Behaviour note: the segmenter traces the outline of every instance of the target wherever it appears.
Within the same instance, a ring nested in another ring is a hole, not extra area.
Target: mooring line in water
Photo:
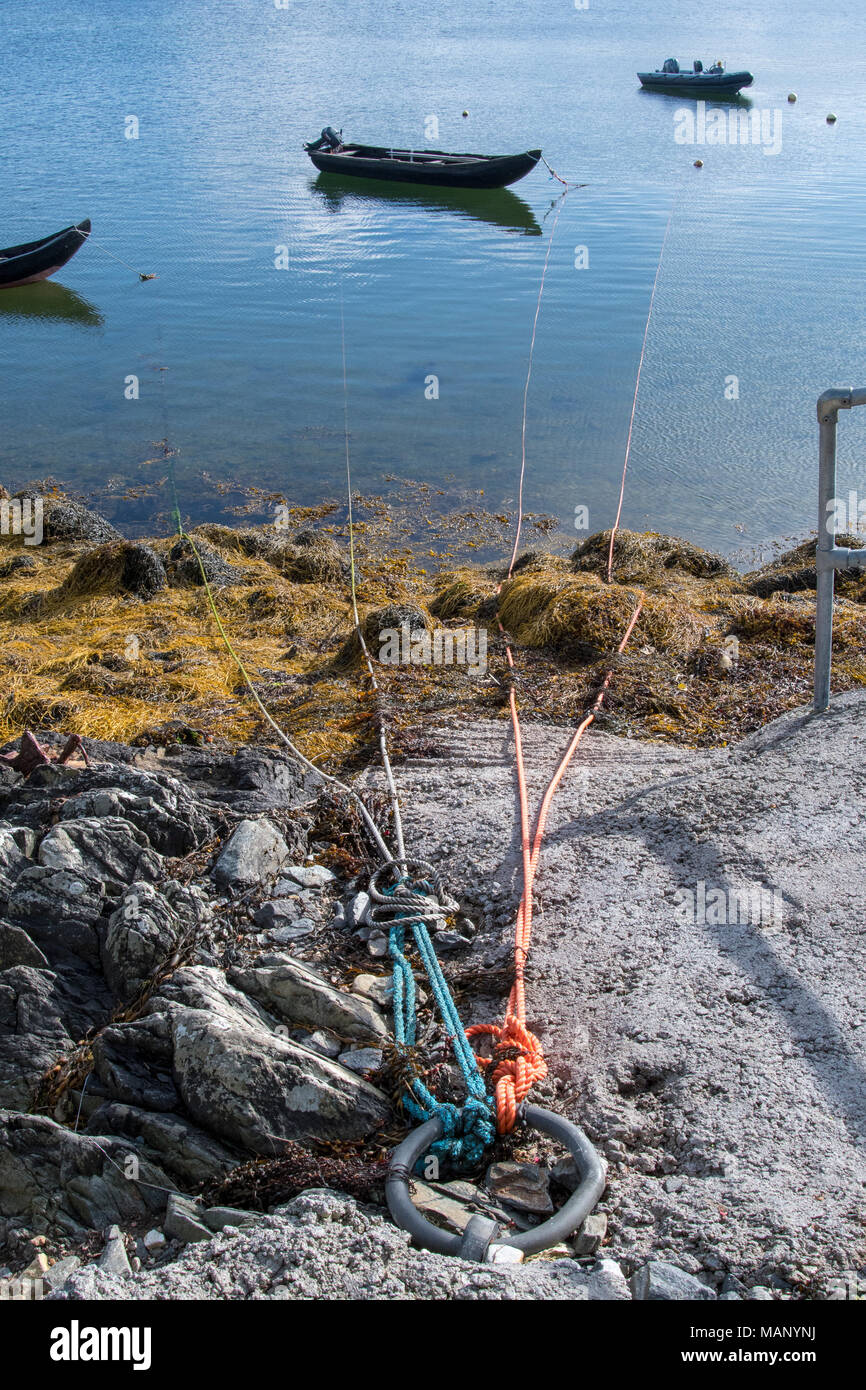
[[[671,204],[657,265],[650,298],[637,371],[633,398],[630,415],[619,497],[615,520],[611,531],[607,567],[607,582],[612,583],[614,544],[622,513],[627,469],[629,461],[641,374],[645,358],[652,312],[664,254],[677,200],[676,195]]]
[[[375,697],[378,738],[381,759],[391,801],[398,860],[405,860],[406,856],[398,793],[390,760],[381,692],[361,625],[357,603],[352,486],[348,406],[348,389],[345,320],[342,274],[339,281],[345,456],[347,486],[351,597],[355,630],[365,662]]]
[[[158,278],[155,273],[143,273],[139,271],[102,245],[93,238],[91,232],[81,234],[99,250],[137,275],[140,281],[149,281]]]
[[[521,465],[519,477],[517,519],[515,538],[508,569],[507,578],[511,577],[519,545],[523,519],[523,493],[526,468],[526,442],[528,397],[533,365],[536,337],[547,273],[558,221],[567,195],[567,188],[560,200],[551,230],[540,282],[532,330],[526,378],[523,395],[521,438]]]

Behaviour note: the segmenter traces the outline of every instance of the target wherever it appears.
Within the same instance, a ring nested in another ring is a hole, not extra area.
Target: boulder
[[[159,966],[169,958],[183,935],[184,928],[168,901],[153,885],[146,882],[136,882],[126,889],[116,910],[110,917],[102,948],[102,963],[107,982],[117,997],[126,1000],[137,994]]]
[[[22,850],[19,839],[12,827],[2,826],[0,830],[0,905],[7,900],[19,875],[33,862]]]
[[[237,1154],[187,1119],[179,1115],[166,1113],[155,1114],[131,1105],[109,1102],[101,1106],[91,1117],[87,1126],[87,1133],[107,1134],[132,1141],[138,1149],[142,1144],[150,1160],[158,1164],[180,1185],[196,1187],[214,1178],[222,1176],[238,1163]]]
[[[21,873],[9,898],[7,914],[13,922],[22,924],[30,936],[51,955],[53,950],[68,951],[94,964],[99,964],[101,920],[105,899],[104,886],[73,871],[55,870],[43,865],[32,865]]]
[[[158,883],[164,872],[159,856],[153,850],[146,835],[124,819],[113,816],[100,817],[90,816],[56,824],[42,840],[38,852],[39,863],[45,867],[81,875],[92,882],[123,887],[136,878]]]
[[[165,1172],[136,1155],[135,1146],[104,1135],[94,1138],[70,1131],[42,1116],[0,1111],[0,1214],[7,1217],[24,1217],[30,1226],[39,1221],[57,1225],[78,1236],[85,1228],[101,1230],[115,1222],[124,1225],[146,1221],[148,1214],[164,1209],[165,1189],[172,1186]],[[137,1180],[127,1176],[130,1156],[137,1157]]]
[[[19,965],[40,968],[48,965],[47,958],[23,928],[7,922],[0,922],[0,972]]]
[[[151,846],[161,854],[176,857],[183,856],[202,845],[214,831],[212,821],[198,804],[175,779],[166,777],[160,783],[153,779],[141,779],[141,788],[128,789],[120,786],[93,787],[69,798],[62,808],[61,818],[64,822],[86,818],[119,818],[129,822],[145,835]]]
[[[273,878],[290,856],[289,846],[275,825],[265,817],[257,820],[245,819],[238,824],[220,854],[213,868],[213,875],[217,882],[226,886],[243,889],[264,883]]]
[[[311,967],[288,957],[266,957],[250,968],[232,970],[228,976],[234,985],[260,1002],[266,1009],[292,1024],[314,1030],[321,1028],[330,1030],[344,1038],[360,1042],[375,1042],[387,1035],[387,1027],[375,1005],[368,999],[336,989]]]
[[[633,1274],[629,1282],[633,1299],[643,1301],[708,1300],[716,1298],[716,1292],[690,1274],[670,1264],[660,1261],[649,1261]]]
[[[84,966],[74,956],[65,959],[62,974],[21,964],[0,972],[0,1106],[24,1110],[29,1109],[37,1085],[42,1075],[92,1027],[104,1020],[109,1002],[101,976]]]
[[[253,1153],[273,1154],[275,1141],[317,1138],[349,1140],[363,1138],[386,1121],[391,1109],[384,1095],[337,1064],[280,1035],[268,1015],[226,982],[220,971],[206,966],[180,970],[150,1003],[149,1010],[166,1009],[172,1030],[174,1079],[189,1115],[212,1132]]]

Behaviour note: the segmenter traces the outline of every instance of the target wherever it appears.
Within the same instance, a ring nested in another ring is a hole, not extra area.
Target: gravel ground
[[[187,1301],[221,1299],[284,1300],[520,1300],[628,1299],[630,1295],[622,1274],[602,1260],[588,1274],[571,1260],[539,1260],[508,1268],[493,1268],[409,1248],[409,1237],[349,1198],[324,1190],[310,1190],[247,1229],[230,1228],[209,1241],[188,1246],[178,1260],[132,1279],[113,1275],[92,1265],[71,1277],[58,1299],[95,1299]]]
[[[601,1207],[610,1214],[610,1253],[628,1271],[652,1254],[693,1273],[731,1271],[751,1283],[780,1280],[819,1297],[833,1274],[863,1267],[866,1112],[863,894],[866,832],[859,790],[866,772],[866,693],[839,696],[823,717],[795,710],[730,750],[695,752],[589,732],[555,799],[538,876],[538,910],[527,984],[529,1023],[540,1035],[561,1091],[558,1105],[583,1125],[610,1163],[610,1187]],[[428,732],[436,751],[399,766],[410,851],[446,869],[450,887],[473,901],[486,920],[469,956],[489,968],[502,961],[510,937],[519,881],[519,826],[509,724],[490,722]],[[524,736],[534,807],[567,739],[566,730],[530,724]],[[739,909],[733,893],[762,889],[764,900]],[[486,1013],[479,1001],[470,1022]]]

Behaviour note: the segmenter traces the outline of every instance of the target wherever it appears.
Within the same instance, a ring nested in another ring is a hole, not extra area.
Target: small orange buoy
[[[694,161],[694,168],[703,168],[703,161],[699,159]]]
[[[836,122],[837,118],[834,113],[827,114],[826,120],[828,124],[833,124]]]

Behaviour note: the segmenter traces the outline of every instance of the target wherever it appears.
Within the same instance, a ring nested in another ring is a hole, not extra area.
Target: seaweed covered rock
[[[292,581],[299,583],[344,583],[349,576],[348,566],[333,538],[312,529],[305,529],[290,538],[282,534],[248,528],[237,530],[218,524],[206,524],[194,529],[194,538],[202,537],[221,550],[255,559],[264,559]]]
[[[500,600],[501,620],[507,631],[525,646],[549,648],[580,663],[597,661],[615,652],[638,601],[638,590],[617,583],[607,584],[592,573],[572,574],[566,572],[526,568],[503,585]],[[660,594],[648,594],[639,621],[639,637],[659,651],[685,656],[700,644],[703,628],[701,618],[684,604]]]
[[[679,538],[648,532],[641,533],[619,529],[614,540],[613,571],[618,583],[656,584],[675,573],[701,578],[736,578],[736,572],[723,558]],[[611,534],[610,529],[592,535],[578,545],[571,556],[571,567],[576,572],[591,572],[606,577]]]
[[[385,633],[399,632],[406,626],[410,637],[430,631],[432,625],[426,611],[417,605],[404,603],[388,605],[367,615],[361,622],[361,628],[367,648],[372,658],[376,658]],[[333,662],[337,666],[349,666],[362,657],[361,646],[354,629],[339,650]]]
[[[143,544],[123,541],[91,550],[77,561],[71,573],[60,587],[63,594],[70,597],[100,593],[113,593],[128,594],[143,598],[149,598],[167,587],[166,572],[161,560],[152,548]]]
[[[302,530],[293,539],[282,544],[272,558],[272,562],[290,579],[299,583],[341,583],[348,579],[349,569],[335,541],[330,537],[311,530]]]
[[[439,590],[430,604],[430,611],[433,616],[444,622],[455,619],[479,616],[481,606],[495,597],[495,583],[491,580],[485,583],[484,576],[473,570],[468,570],[447,576],[447,581]]]
[[[214,587],[223,587],[245,583],[248,577],[241,569],[228,563],[213,547],[199,537],[194,541],[195,549],[186,537],[181,537],[172,545],[165,568],[171,587],[183,588],[202,587],[205,582]]]
[[[51,498],[41,497],[43,512],[43,542],[88,542],[100,544],[121,539],[119,531],[103,516],[68,498]],[[22,492],[15,495],[21,498],[27,497],[36,498],[40,495],[32,492]]]
[[[816,561],[816,541],[810,539],[789,550],[767,565],[745,576],[744,584],[747,592],[765,599],[776,592],[792,593],[816,589],[817,580]],[[858,602],[866,602],[866,574],[862,571],[836,571],[835,591]],[[866,543],[863,538],[852,534],[841,534],[836,537],[836,546],[852,549],[862,548]]]

